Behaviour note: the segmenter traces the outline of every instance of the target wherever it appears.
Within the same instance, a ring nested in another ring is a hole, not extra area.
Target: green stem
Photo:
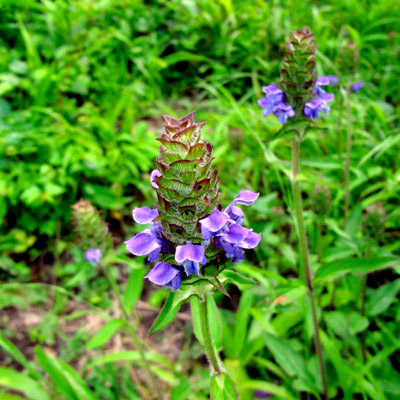
[[[362,279],[361,286],[362,284],[361,293],[361,314],[364,318],[365,314],[366,292],[367,288],[367,284],[368,274],[364,274],[366,275],[362,277]],[[363,363],[365,364],[367,362],[366,347],[366,331],[365,329],[362,333],[361,341],[362,347],[361,345]]]
[[[347,125],[346,148],[346,158],[344,179],[345,193],[345,199],[343,223],[343,227],[345,226],[349,209],[350,195],[350,173],[351,157],[353,137],[352,130],[352,125],[351,110],[350,105],[347,99],[347,95],[346,94],[345,103],[347,118]]]
[[[300,171],[300,138],[296,137],[292,143],[292,169],[291,180],[293,191],[293,195],[295,212],[295,216],[297,223],[299,242],[303,268],[311,307],[311,311],[314,334],[315,348],[317,353],[322,380],[325,399],[328,400],[328,390],[326,374],[319,332],[319,326],[316,311],[314,291],[313,291],[310,273],[309,258],[306,231],[304,223],[300,183],[296,180],[297,176]]]
[[[207,301],[206,297],[199,298],[199,306],[200,320],[201,330],[203,337],[204,342],[204,346],[207,357],[210,364],[212,376],[213,374],[221,375],[223,371],[222,363],[223,362],[219,360],[219,356],[212,341],[209,324],[208,318]]]
[[[321,217],[319,217],[317,222],[316,245],[316,249],[317,259],[320,264],[322,260],[322,224],[320,220]]]
[[[127,328],[134,344],[138,352],[144,368],[146,370],[148,379],[148,384],[155,390],[157,395],[157,399],[163,399],[164,397],[159,386],[157,381],[154,375],[151,370],[150,365],[146,357],[141,343],[138,337],[135,329],[135,325],[128,313],[124,305],[122,298],[121,292],[117,283],[110,272],[108,265],[101,265],[102,269],[108,280],[111,286],[118,303],[120,311],[127,325]]]

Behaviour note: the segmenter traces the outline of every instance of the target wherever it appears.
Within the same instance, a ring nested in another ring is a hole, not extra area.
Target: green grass
[[[264,119],[256,99],[262,97],[261,86],[279,81],[279,69],[285,42],[291,30],[308,26],[316,37],[318,75],[336,74],[340,80],[330,114],[318,120],[316,128],[310,130],[302,145],[302,185],[306,227],[309,234],[312,270],[353,256],[380,259],[400,256],[399,190],[400,2],[392,0],[348,0],[320,2],[220,0],[175,0],[163,1],[117,0],[85,1],[15,0],[2,2],[0,16],[0,230],[0,304],[3,313],[9,307],[43,307],[45,321],[33,328],[21,349],[29,364],[12,349],[12,357],[0,357],[2,372],[13,380],[16,360],[27,371],[25,383],[37,393],[46,390],[51,398],[86,399],[88,389],[101,399],[139,399],[129,374],[129,363],[110,363],[85,369],[102,352],[85,352],[89,333],[80,329],[65,335],[59,328],[68,311],[68,298],[91,312],[112,312],[108,283],[83,260],[82,250],[74,245],[70,206],[83,197],[101,209],[119,245],[140,228],[131,226],[130,211],[137,205],[152,205],[156,199],[147,180],[158,152],[157,133],[162,126],[162,114],[181,117],[196,109],[196,120],[207,121],[203,135],[214,145],[215,166],[219,171],[222,204],[229,202],[242,187],[262,193],[259,200],[246,214],[254,230],[263,234],[262,243],[237,270],[260,283],[242,294],[238,311],[218,293],[215,297],[219,305],[227,367],[236,372],[242,399],[252,399],[253,389],[275,390],[276,399],[300,398],[301,391],[317,398],[321,388],[304,289],[299,279],[297,239],[290,212],[293,206],[290,185],[290,140],[277,134],[282,127],[272,115]],[[399,392],[399,306],[398,263],[369,275],[365,316],[360,313],[362,278],[357,274],[336,275],[315,287],[321,314],[322,338],[332,398],[396,399]],[[187,325],[180,355],[171,365],[154,368],[176,399],[205,399],[208,395],[208,374]],[[385,229],[378,237],[368,238],[364,230],[366,208],[379,202],[385,210]],[[350,172],[350,204],[347,222],[343,223],[345,191],[343,183],[349,115],[353,132]],[[331,194],[330,212],[321,220],[312,209],[313,193],[317,184],[329,187]],[[362,79],[366,84],[359,94],[351,94],[347,106],[343,106],[344,88]],[[167,294],[146,291],[142,300],[158,308]],[[53,361],[39,351],[25,348],[35,346],[59,346]],[[133,265],[113,270],[123,286]],[[360,349],[363,332],[367,332],[368,361],[363,363]],[[75,395],[68,390],[57,392],[57,382],[75,381]],[[1,320],[5,338],[17,343],[16,332]],[[323,232],[321,263],[316,256],[319,223]],[[30,286],[35,282],[56,284],[59,289]],[[119,260],[129,264],[123,247],[118,247]],[[74,366],[84,382],[64,365],[65,361]],[[282,295],[289,300],[277,305],[273,300]],[[45,370],[51,379],[39,380]],[[0,387],[11,387],[0,377]]]

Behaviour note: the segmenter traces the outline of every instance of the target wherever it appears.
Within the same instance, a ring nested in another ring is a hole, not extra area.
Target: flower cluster
[[[263,116],[265,117],[270,114],[273,114],[278,117],[280,123],[285,124],[288,118],[294,117],[295,113],[293,109],[290,105],[284,104],[285,96],[282,90],[272,83],[262,88],[263,92],[267,95],[263,98],[258,100],[258,104],[263,108]]]
[[[243,250],[255,248],[261,240],[261,235],[243,226],[244,220],[244,212],[237,204],[249,206],[257,200],[259,194],[243,189],[232,202],[222,211],[217,208],[208,216],[199,220],[201,233],[203,240],[201,244],[194,244],[189,241],[185,244],[176,246],[165,238],[161,225],[156,221],[159,216],[158,210],[145,207],[138,207],[133,210],[133,219],[140,224],[151,224],[149,228],[129,239],[126,243],[127,250],[137,256],[147,255],[150,262],[157,262],[146,276],[151,282],[166,287],[171,287],[175,292],[180,286],[183,279],[193,274],[200,275],[200,265],[207,265],[206,249],[207,245],[221,251],[227,259],[232,259],[234,265],[243,260]],[[169,255],[174,254],[175,265],[161,261]]]
[[[112,239],[107,226],[100,213],[89,201],[81,200],[73,206],[73,221],[77,235],[79,239],[80,245],[85,251],[85,260],[95,265],[99,263],[103,256],[112,249]]]
[[[329,76],[320,76],[316,79],[314,88],[313,92],[315,96],[311,102],[307,102],[304,107],[304,114],[311,119],[319,118],[320,111],[324,111],[328,115],[330,111],[330,107],[326,104],[334,100],[334,95],[326,92],[322,87],[330,84],[334,85],[339,81],[335,75],[331,75]]]
[[[312,120],[319,117],[321,110],[328,114],[330,110],[328,103],[332,101],[334,97],[333,94],[327,93],[322,87],[330,84],[334,85],[339,81],[335,75],[315,77],[315,48],[313,35],[306,28],[293,32],[288,44],[282,64],[281,73],[281,80],[277,85],[273,83],[263,87],[266,96],[257,102],[263,109],[263,113],[264,117],[270,114],[274,114],[282,124],[286,123],[288,119],[296,116],[298,120],[302,119],[306,116]]]
[[[161,136],[160,156],[156,161],[158,168],[151,173],[150,183],[157,192],[158,203],[156,208],[138,207],[133,210],[133,219],[140,224],[151,224],[148,228],[126,241],[127,250],[137,256],[147,255],[149,261],[156,263],[146,276],[151,282],[176,291],[184,279],[193,275],[204,275],[207,264],[218,258],[218,268],[231,259],[234,264],[243,260],[243,250],[256,247],[262,236],[243,226],[244,220],[244,212],[238,205],[252,205],[260,195],[247,190],[240,191],[238,195],[224,210],[217,201],[218,191],[217,172],[211,169],[212,147],[208,142],[201,142],[200,129],[203,124],[194,124],[193,113],[179,120],[165,116],[166,125]]]
[[[263,98],[258,100],[258,104],[263,108],[263,115],[264,117],[270,114],[273,114],[278,117],[280,123],[285,124],[288,119],[295,116],[295,112],[292,106],[284,103],[285,93],[274,84],[262,87],[265,94],[267,95]],[[329,76],[321,76],[316,79],[313,93],[316,96],[309,102],[305,103],[303,111],[304,115],[311,119],[319,118],[321,110],[322,111],[329,115],[330,109],[328,103],[334,99],[334,95],[325,91],[322,87],[330,84],[334,85],[339,81],[335,75],[331,75]]]

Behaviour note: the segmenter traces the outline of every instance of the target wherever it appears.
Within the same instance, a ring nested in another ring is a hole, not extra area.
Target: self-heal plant
[[[125,328],[130,335],[135,346],[139,354],[143,367],[146,371],[149,391],[154,393],[153,397],[146,391],[141,390],[142,385],[136,375],[133,377],[136,388],[141,392],[142,398],[147,399],[153,398],[162,399],[162,393],[151,369],[141,342],[136,332],[136,325],[129,311],[125,306],[119,286],[114,277],[111,270],[112,266],[113,246],[112,238],[108,228],[99,211],[88,201],[81,200],[73,206],[73,222],[77,234],[78,244],[84,251],[85,260],[98,267],[104,274],[107,278],[117,300],[121,317],[119,318],[124,320]],[[146,220],[151,217],[151,210],[148,216],[145,210],[138,218],[142,220]]]
[[[333,76],[321,76],[317,78],[315,74],[316,66],[315,55],[316,49],[313,34],[309,32],[308,27],[292,33],[287,45],[281,68],[281,78],[278,84],[274,86],[275,92],[282,91],[280,99],[285,99],[285,103],[293,109],[293,115],[287,123],[286,131],[294,132],[294,137],[292,141],[292,163],[291,180],[293,192],[294,214],[298,233],[301,258],[305,281],[308,290],[314,334],[315,348],[317,353],[325,398],[328,399],[328,387],[319,329],[314,292],[312,284],[309,257],[308,240],[304,222],[301,191],[298,175],[300,171],[300,142],[304,137],[306,130],[311,124],[311,120],[319,117],[321,110],[328,114],[330,110],[328,103],[332,101],[334,96],[324,90],[326,86],[337,83],[337,78]],[[258,103],[265,109],[268,102],[264,100]]]
[[[315,80],[315,49],[312,44],[314,39],[311,34],[302,30],[294,33],[290,41],[282,64],[281,75],[281,80],[277,85],[273,83],[263,87],[262,89],[266,96],[258,100],[258,104],[263,108],[263,117],[273,113],[283,125],[288,121],[288,118],[294,118],[297,114],[297,120],[301,120],[304,116],[312,120],[320,117],[320,112],[323,111],[328,115],[330,111],[328,104],[334,99],[334,95],[325,91],[324,86],[337,84],[338,80],[336,75],[320,76]]]
[[[147,255],[148,261],[155,264],[146,276],[150,281],[165,288],[171,288],[171,294],[164,306],[177,311],[181,303],[194,297],[199,300],[198,307],[199,315],[193,314],[193,318],[199,318],[202,335],[202,340],[210,365],[213,378],[226,380],[234,387],[233,382],[226,374],[210,332],[207,301],[212,301],[211,293],[217,288],[225,292],[223,285],[225,281],[224,269],[243,260],[243,250],[255,248],[260,241],[261,235],[244,226],[244,214],[239,205],[250,206],[256,201],[259,195],[248,190],[242,190],[228,206],[223,208],[218,199],[218,172],[212,168],[212,145],[201,138],[201,129],[204,123],[194,123],[194,112],[178,120],[164,115],[165,125],[159,138],[161,152],[155,161],[157,168],[150,174],[150,182],[157,194],[156,208],[140,207],[133,209],[133,219],[140,224],[151,224],[148,228],[133,237],[126,242],[127,249],[136,256]],[[166,312],[161,312],[151,331],[159,330],[165,325],[164,320]]]

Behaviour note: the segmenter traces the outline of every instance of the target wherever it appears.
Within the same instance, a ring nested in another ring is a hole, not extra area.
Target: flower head
[[[175,260],[178,265],[184,265],[184,269],[187,276],[194,274],[199,275],[199,264],[205,265],[207,262],[205,255],[205,249],[204,245],[195,245],[189,242],[182,246],[177,246],[175,254]]]
[[[98,264],[102,256],[101,250],[99,249],[90,249],[86,251],[85,252],[85,260],[95,265]]]
[[[358,93],[359,92],[361,88],[365,86],[365,83],[362,81],[358,81],[360,82],[357,82],[351,85],[350,90],[355,93]]]

